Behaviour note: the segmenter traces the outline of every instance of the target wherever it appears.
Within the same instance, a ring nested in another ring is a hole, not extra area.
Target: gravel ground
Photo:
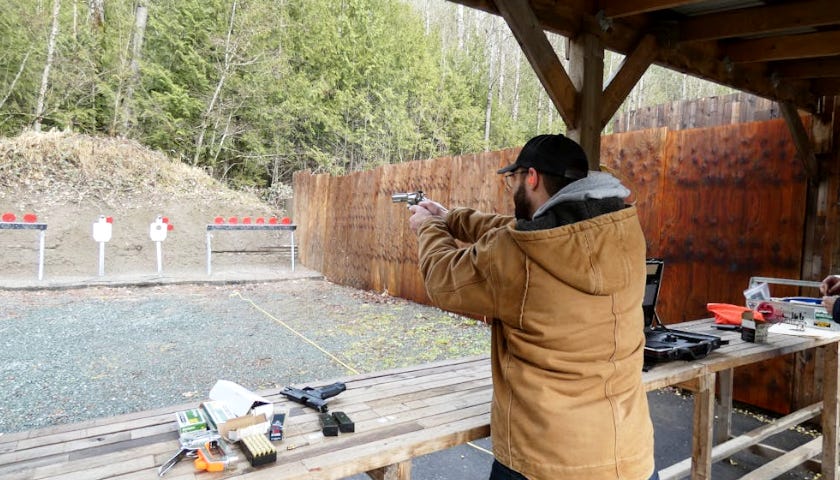
[[[101,287],[51,291],[0,291],[0,426],[0,434],[183,403],[203,400],[217,379],[228,379],[255,390],[280,388],[291,383],[312,383],[344,375],[489,352],[489,327],[475,321],[401,299],[343,287],[320,280],[292,280],[279,282],[228,286],[172,286],[137,288]],[[334,355],[334,360],[292,330]]]
[[[52,290],[0,290],[0,434],[203,400],[217,379],[229,379],[252,389],[278,389],[293,382],[311,384],[339,376],[489,352],[489,329],[484,324],[401,299],[348,288],[313,278],[241,285],[175,285],[130,288],[98,287]],[[691,454],[693,399],[672,388],[649,393],[656,433],[656,456],[659,469]],[[464,445],[415,459],[412,476],[424,480],[486,480],[492,459],[486,452]],[[713,477],[723,480],[738,478],[766,462],[765,458],[742,452],[730,460],[713,464]],[[766,442],[788,450],[818,435],[813,430],[796,427]],[[733,432],[746,432],[773,420],[755,412],[735,409]],[[789,480],[811,479],[817,477],[800,467],[778,478]],[[296,331],[337,358],[333,359],[292,331]],[[486,450],[491,448],[489,438],[474,442]],[[367,476],[357,474],[347,480],[363,480]]]

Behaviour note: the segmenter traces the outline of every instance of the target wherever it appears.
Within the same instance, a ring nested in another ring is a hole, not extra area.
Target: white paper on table
[[[817,338],[833,338],[840,337],[840,332],[823,330],[812,327],[804,327],[804,331],[799,327],[787,323],[782,322],[773,324],[769,328],[769,333],[776,333],[797,336],[801,336]]]

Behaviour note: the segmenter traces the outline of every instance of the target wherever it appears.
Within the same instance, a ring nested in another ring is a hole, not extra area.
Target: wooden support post
[[[733,391],[733,369],[719,371],[718,375],[720,391],[719,393],[718,412],[715,419],[715,435],[714,433],[715,444],[720,444],[729,440],[731,436],[732,399]]]
[[[712,436],[711,427],[714,414],[715,380],[715,373],[710,373],[699,377],[699,389],[695,394],[694,402],[692,468],[691,480],[706,480],[712,478],[712,463],[711,459],[712,443]]]
[[[527,0],[495,0],[496,5],[521,47],[526,57],[568,128],[572,128],[577,124],[576,113],[576,90],[564,68],[548,40],[540,23]],[[601,70],[603,70],[603,50],[601,56]],[[600,94],[600,81],[598,86]]]
[[[821,348],[824,352],[823,387],[823,404],[822,427],[823,440],[822,445],[822,478],[833,480],[838,480],[838,432],[840,425],[837,421],[840,417],[840,401],[838,397],[840,393],[840,374],[838,370],[838,352],[840,352],[840,343],[835,342]]]
[[[818,166],[815,154],[809,138],[795,105],[790,102],[780,102],[780,108],[781,112],[789,128],[798,153],[803,162],[805,171],[810,184],[818,180]]]
[[[570,40],[570,75],[572,83],[579,93],[577,125],[568,125],[567,135],[579,143],[587,155],[589,163],[590,170],[600,170],[600,134],[602,129],[601,116],[601,108],[603,77],[603,65],[604,49],[601,40],[596,36],[590,33],[583,33]]]
[[[375,480],[411,480],[411,461],[407,460],[396,464],[390,465],[374,470],[367,472],[368,476]]]

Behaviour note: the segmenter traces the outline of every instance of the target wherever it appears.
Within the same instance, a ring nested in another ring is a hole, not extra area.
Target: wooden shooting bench
[[[453,360],[344,378],[347,390],[329,401],[331,411],[345,411],[355,423],[355,433],[342,433],[336,437],[321,437],[316,411],[285,400],[278,391],[258,392],[289,411],[283,441],[277,444],[278,462],[252,469],[236,446],[231,449],[240,459],[231,470],[221,473],[196,472],[189,458],[182,461],[163,478],[207,480],[233,477],[247,479],[339,479],[366,471],[374,479],[410,479],[412,458],[489,436],[489,414],[492,391],[489,360],[483,357]],[[777,458],[743,478],[770,478],[822,452],[823,478],[837,479],[838,378],[838,338],[812,338],[770,334],[769,344],[742,343],[738,333],[713,331],[710,319],[669,326],[702,333],[717,333],[731,342],[703,359],[691,362],[676,361],[659,365],[642,375],[648,391],[688,381],[696,391],[693,421],[694,434],[692,458],[659,471],[663,480],[689,476],[696,479],[711,479],[711,463],[725,458],[772,435],[821,413],[824,436]],[[0,436],[0,478],[31,479],[66,478],[79,479],[116,478],[131,479],[157,479],[157,468],[179,449],[173,412],[195,407],[196,403]],[[823,357],[823,401],[748,433],[729,438],[732,368],[811,348],[816,348]],[[715,379],[722,383],[720,410],[715,420]],[[715,447],[714,424],[721,435]],[[333,380],[310,385],[325,385]]]

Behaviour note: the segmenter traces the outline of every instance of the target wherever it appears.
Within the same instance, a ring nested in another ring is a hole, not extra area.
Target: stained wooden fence
[[[652,129],[602,136],[602,163],[616,171],[633,193],[648,244],[648,256],[666,260],[658,311],[666,324],[710,316],[705,305],[710,302],[744,304],[743,292],[751,276],[794,278],[800,277],[805,213],[806,185],[803,169],[783,119],[689,130]],[[301,263],[324,274],[332,282],[429,303],[417,268],[417,241],[408,226],[405,204],[391,204],[391,193],[421,190],[447,206],[465,206],[508,214],[512,213],[512,202],[495,171],[515,159],[519,148],[502,151],[382,166],[370,171],[338,176],[299,172],[294,176],[295,208]],[[736,399],[784,413],[819,393],[804,376],[812,371],[808,359],[794,358],[779,360],[777,365],[736,373]],[[770,384],[790,389],[792,395],[769,395],[761,386]],[[794,295],[800,292],[773,291],[777,294]]]
[[[518,149],[381,166],[373,170],[343,176],[313,175],[307,172],[297,172],[294,177],[294,216],[298,229],[301,263],[323,273],[329,280],[352,287],[382,292],[420,302],[428,302],[417,265],[417,241],[407,222],[410,215],[405,203],[393,204],[391,198],[392,193],[422,190],[428,197],[447,205],[468,205],[480,209],[512,214],[512,202],[506,195],[500,179],[495,171],[515,159]]]
[[[675,130],[712,127],[721,125],[760,121],[781,118],[781,112],[776,102],[743,92],[738,92],[733,94],[678,101],[650,106],[617,114],[611,124],[613,133],[664,127]]]

